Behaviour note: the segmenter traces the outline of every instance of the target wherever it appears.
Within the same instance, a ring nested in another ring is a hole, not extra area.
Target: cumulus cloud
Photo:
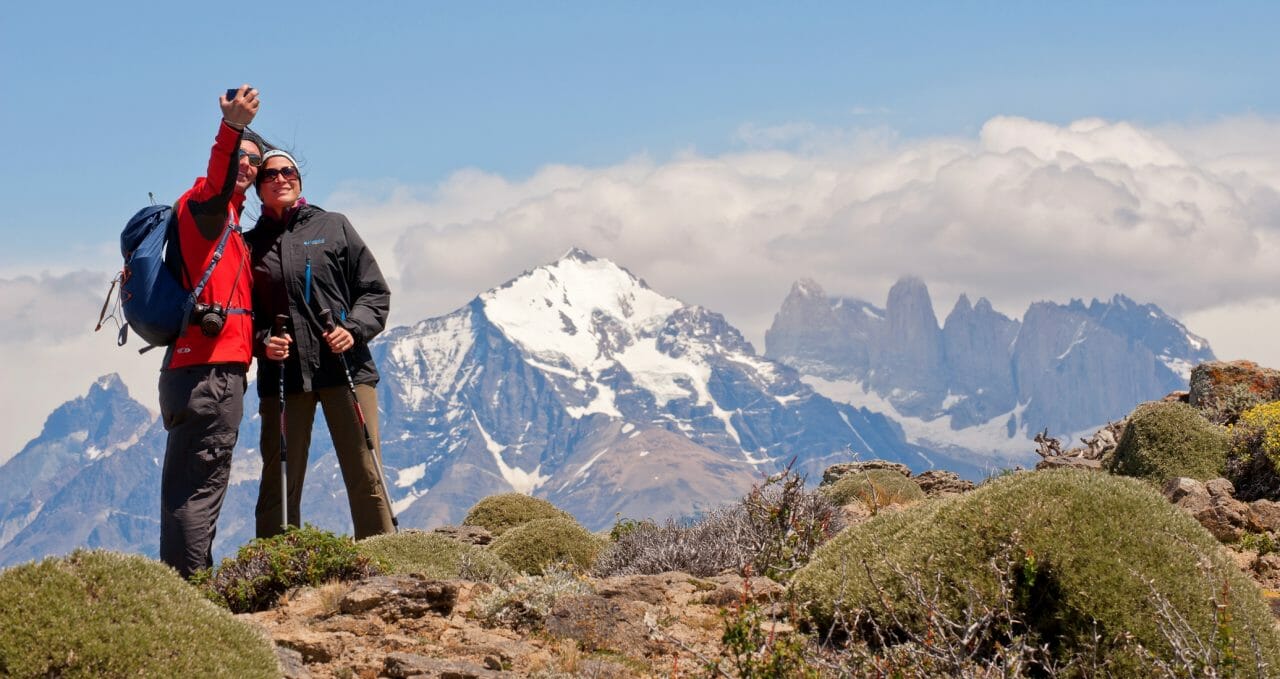
[[[154,351],[140,357],[136,350],[142,346],[136,338],[123,347],[116,347],[116,326],[108,323],[101,332],[93,332],[112,274],[103,272],[76,271],[62,274],[46,273],[0,278],[0,332],[0,353],[6,356],[0,402],[0,412],[4,413],[5,427],[0,429],[0,464],[18,451],[40,432],[46,417],[60,404],[84,394],[98,377],[112,372],[122,375],[134,398],[156,412],[156,382],[161,352]]]
[[[1280,123],[1251,116],[1198,127],[1145,128],[1131,123],[1088,119],[1060,125],[1004,115],[987,121],[976,138],[899,139],[886,131],[835,131],[802,124],[740,128],[744,151],[714,156],[685,153],[662,162],[642,156],[600,168],[550,166],[518,181],[476,170],[462,171],[435,188],[394,187],[375,197],[354,185],[333,197],[334,208],[350,212],[358,228],[372,232],[399,284],[395,317],[400,323],[450,311],[473,296],[577,245],[629,267],[660,291],[721,311],[758,341],[793,280],[811,276],[831,291],[882,303],[891,282],[905,273],[920,275],[930,284],[941,317],[959,292],[988,297],[1009,315],[1018,315],[1030,301],[1127,294],[1183,315],[1229,305],[1264,304],[1280,291],[1280,143]],[[1213,340],[1214,328],[1193,328]]]
[[[1251,339],[1280,329],[1280,122],[1251,115],[1207,124],[1152,127],[1090,118],[1063,125],[1003,115],[989,120],[975,137],[904,140],[888,129],[835,129],[812,125],[744,126],[738,132],[742,150],[716,156],[687,151],[663,160],[641,155],[604,167],[549,165],[527,177],[510,178],[476,169],[460,170],[436,186],[407,186],[389,182],[351,182],[320,204],[346,213],[373,248],[394,287],[392,323],[410,323],[454,310],[482,292],[578,246],[627,267],[660,292],[719,311],[758,343],[794,280],[813,277],[832,294],[856,296],[882,305],[892,281],[907,273],[927,280],[940,318],[961,292],[988,297],[1001,310],[1016,317],[1033,301],[1129,295],[1180,316],[1224,357],[1247,357],[1280,367],[1280,349],[1267,349]],[[18,391],[44,389],[50,375],[75,372],[58,396],[81,394],[94,377],[138,359],[76,324],[95,316],[108,276],[90,280],[81,274],[0,279],[0,308],[11,322],[0,330],[0,342],[17,360],[20,389],[6,389],[4,406],[44,415],[51,407]],[[143,396],[154,390],[155,360],[147,356],[131,371],[146,378],[127,381]]]

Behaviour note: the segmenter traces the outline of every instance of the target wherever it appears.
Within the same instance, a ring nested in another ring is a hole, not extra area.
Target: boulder
[[[1235,543],[1252,527],[1253,521],[1250,506],[1231,497],[1231,483],[1225,479],[1214,479],[1204,483],[1184,476],[1167,481],[1162,490],[1163,495],[1174,505],[1187,512],[1220,541]]]
[[[1173,504],[1194,515],[1208,508],[1211,504],[1211,496],[1205,484],[1195,479],[1187,477],[1178,477],[1169,480],[1162,488],[1162,494]]]
[[[1248,503],[1250,524],[1253,531],[1280,533],[1280,502],[1265,500],[1258,500]]]
[[[440,534],[462,543],[478,546],[485,546],[492,542],[493,536],[488,530],[479,526],[461,526],[447,525],[436,528],[431,532]]]
[[[974,489],[975,485],[973,482],[960,478],[956,473],[942,470],[928,470],[913,479],[925,494],[931,497],[964,493]]]
[[[645,604],[609,599],[593,594],[587,594],[563,598],[555,603],[544,622],[546,633],[554,638],[576,640],[582,650],[588,653],[599,651],[611,651],[629,655],[645,655],[646,651],[652,650],[648,641],[648,630],[644,623]]]
[[[904,464],[877,459],[863,462],[841,463],[832,465],[825,470],[821,484],[823,486],[833,484],[847,475],[873,469],[886,469],[898,472],[904,476],[910,478],[912,474],[909,468]]]
[[[1080,469],[1090,471],[1100,471],[1102,468],[1102,463],[1099,459],[1095,459],[1066,455],[1046,457],[1036,464],[1035,470],[1040,470],[1064,468]]]
[[[510,673],[494,671],[482,665],[464,661],[435,659],[408,653],[392,653],[386,657],[383,670],[386,676],[398,679],[413,677],[438,677],[442,679],[483,679],[494,677],[512,676]]]
[[[422,579],[410,576],[380,576],[365,579],[342,597],[339,603],[339,610],[346,615],[375,612],[386,621],[421,617],[429,613],[448,617],[457,601],[457,585],[448,582]]]
[[[1280,399],[1280,371],[1261,367],[1250,361],[1212,362],[1201,363],[1193,369],[1190,380],[1189,404],[1198,409],[1209,419],[1216,423],[1233,423],[1245,409],[1257,404]]]

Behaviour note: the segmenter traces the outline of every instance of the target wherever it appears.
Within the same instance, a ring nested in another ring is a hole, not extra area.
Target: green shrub
[[[1132,414],[1114,452],[1104,463],[1107,470],[1117,474],[1145,479],[1161,485],[1173,477],[1188,477],[1204,481],[1222,476],[1225,470],[1228,441],[1225,430],[1207,421],[1195,408],[1180,402],[1152,402],[1140,405]]]
[[[458,541],[437,533],[409,531],[400,533],[374,536],[357,542],[356,547],[360,554],[378,562],[390,573],[419,574],[432,579],[464,579],[479,582],[497,583],[512,579],[516,576],[513,569],[499,557],[485,549]]]
[[[1246,532],[1241,538],[1239,544],[1241,549],[1257,552],[1259,556],[1269,554],[1277,551],[1277,547],[1274,539],[1267,533],[1262,533]]]
[[[650,519],[638,520],[627,518],[622,518],[620,515],[616,518],[614,526],[610,530],[608,538],[611,543],[615,543],[637,530],[651,528],[658,525]]]
[[[462,525],[483,527],[496,537],[512,528],[538,519],[559,518],[573,519],[571,515],[557,508],[546,500],[519,493],[505,493],[484,498],[471,508],[464,520]]]
[[[859,500],[873,511],[894,504],[907,504],[926,499],[926,495],[915,482],[898,472],[890,469],[867,469],[846,475],[835,482],[819,489],[836,505],[846,505]]]
[[[563,518],[549,518],[536,520],[507,530],[491,544],[490,550],[519,572],[537,575],[542,573],[546,567],[558,563],[564,563],[585,569],[590,568],[606,541],[589,532],[574,520]]]
[[[810,564],[794,577],[792,593],[808,605],[818,629],[840,628],[867,641],[926,638],[923,632],[943,616],[959,619],[995,599],[1009,581],[1016,628],[1060,659],[1090,655],[1102,647],[1120,676],[1142,676],[1152,663],[1148,653],[1166,661],[1192,647],[1214,651],[1202,664],[1228,665],[1230,657],[1253,660],[1255,651],[1272,668],[1280,667],[1280,642],[1270,614],[1257,589],[1223,554],[1217,541],[1194,520],[1170,504],[1145,482],[1070,469],[1019,474],[993,481],[968,494],[942,501],[919,504],[848,529],[817,550]],[[1009,638],[983,640],[994,654]],[[938,604],[922,608],[919,601],[932,597]],[[1002,571],[992,565],[1012,564]]]
[[[279,677],[272,644],[259,631],[205,599],[170,568],[140,556],[98,551],[77,551],[66,557],[26,564],[0,572],[0,677]]]
[[[1225,474],[1232,482],[1238,498],[1243,500],[1270,499],[1280,499],[1280,400],[1260,405],[1244,411],[1230,431],[1230,448]]]
[[[256,539],[240,548],[235,557],[225,559],[214,571],[201,574],[192,580],[209,598],[237,613],[255,612],[271,607],[284,592],[291,588],[304,585],[314,586],[337,580],[352,580],[380,573],[382,569],[379,565],[359,553],[350,537],[338,535],[307,525],[270,538]]]

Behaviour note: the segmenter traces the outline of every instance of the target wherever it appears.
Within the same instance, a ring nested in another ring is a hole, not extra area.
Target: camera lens
[[[214,312],[209,312],[201,315],[200,322],[201,332],[207,337],[216,337],[222,331],[224,324],[224,316]]]

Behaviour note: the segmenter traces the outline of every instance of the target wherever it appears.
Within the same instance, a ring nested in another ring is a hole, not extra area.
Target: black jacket
[[[330,351],[323,337],[319,314],[322,309],[331,309],[333,320],[352,333],[355,344],[345,355],[356,384],[376,384],[379,376],[367,345],[384,328],[390,306],[390,292],[373,255],[345,216],[305,204],[285,214],[284,224],[263,215],[245,237],[250,249],[253,275],[253,302],[258,391],[260,396],[278,395],[279,362],[265,358],[265,344],[278,313],[290,316],[289,331],[295,340],[285,364],[285,388],[288,393],[312,391],[321,388],[348,385],[340,359]]]

